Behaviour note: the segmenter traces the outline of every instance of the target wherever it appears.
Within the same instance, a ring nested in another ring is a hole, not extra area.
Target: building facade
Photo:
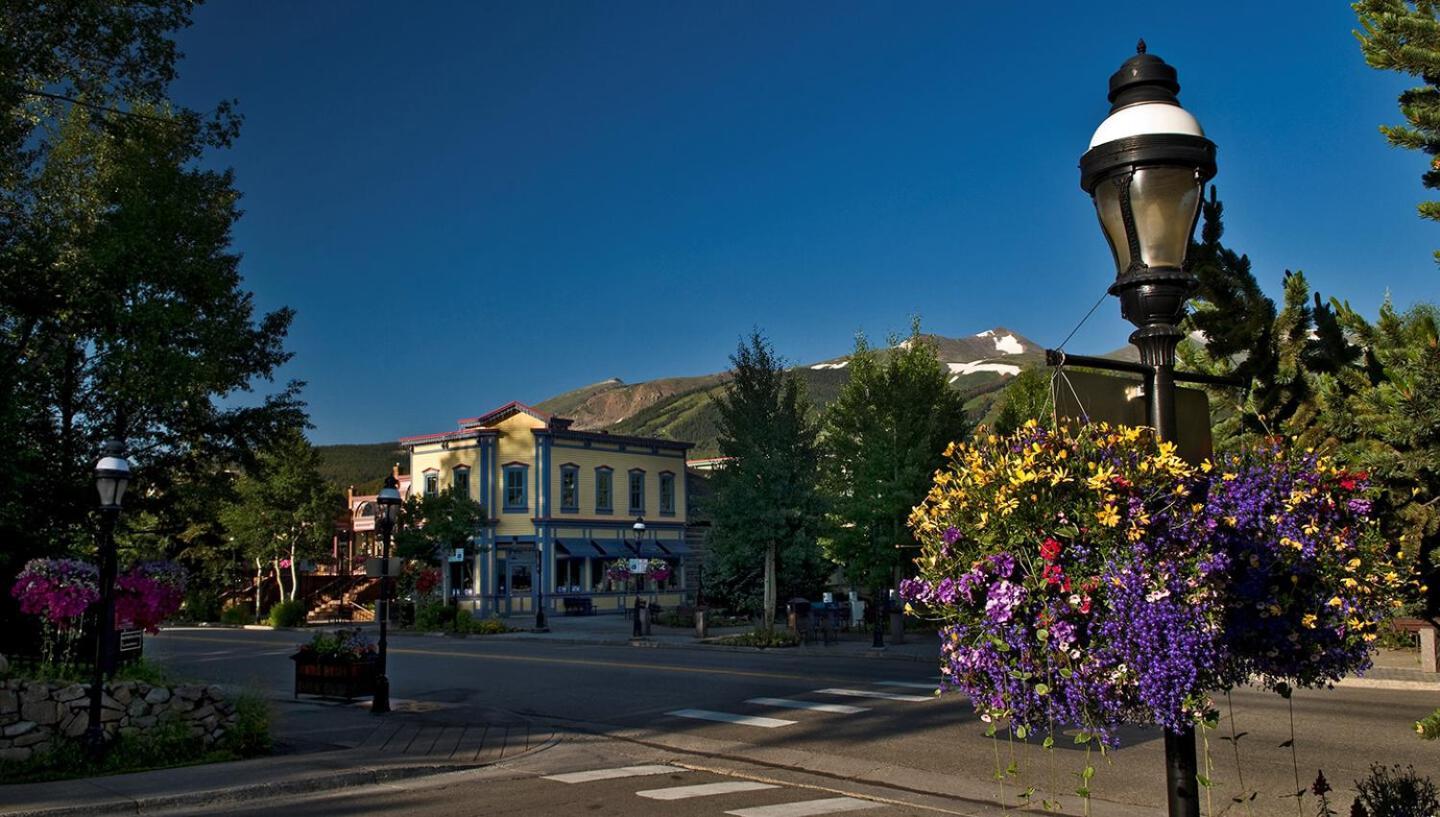
[[[409,453],[412,491],[429,494],[455,490],[480,503],[487,517],[470,550],[443,555],[450,567],[442,571],[443,591],[478,612],[504,615],[533,612],[542,604],[551,613],[589,609],[599,612],[622,612],[638,595],[666,607],[681,604],[688,571],[694,571],[686,538],[687,514],[686,454],[691,443],[573,430],[570,421],[515,402],[481,416],[461,420],[454,431],[403,438],[400,443]],[[658,582],[651,576],[617,580],[609,569],[621,560],[663,560],[670,573]],[[642,517],[645,531],[638,537],[633,526]]]

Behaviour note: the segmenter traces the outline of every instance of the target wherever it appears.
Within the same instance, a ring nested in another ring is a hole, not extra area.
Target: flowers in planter
[[[378,653],[376,646],[360,628],[337,630],[333,632],[317,632],[308,643],[301,644],[296,657],[307,657],[311,656],[324,660],[350,662],[369,660],[375,657]]]
[[[179,610],[183,599],[187,580],[184,568],[174,562],[164,561],[152,561],[138,564],[116,579],[116,620],[119,627],[138,627],[152,633],[158,632],[159,624]]]
[[[646,575],[657,583],[665,582],[670,576],[672,572],[672,568],[670,564],[664,560],[659,558],[653,558],[648,561]]]
[[[1006,438],[990,436],[949,448],[949,462],[909,521],[922,546],[917,577],[901,584],[908,608],[941,621],[941,685],[966,691],[985,720],[1006,719],[1016,736],[1073,726],[1109,745],[1123,724],[1159,724],[1176,730],[1203,720],[1211,707],[1206,692],[1255,679],[1276,688],[1322,684],[1368,666],[1369,642],[1402,579],[1390,566],[1384,543],[1369,521],[1364,479],[1312,454],[1294,455],[1277,446],[1193,468],[1178,457],[1172,444],[1156,444],[1149,429],[1097,425],[1053,432],[1031,425]]]

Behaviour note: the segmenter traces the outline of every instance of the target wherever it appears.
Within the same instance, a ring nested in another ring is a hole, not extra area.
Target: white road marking
[[[807,701],[778,698],[769,698],[764,697],[749,699],[745,702],[765,706],[843,714],[855,714],[870,710],[865,707],[837,704],[829,704]]]
[[[732,713],[694,709],[684,709],[667,712],[666,715],[688,718],[713,721],[765,728],[774,728],[793,725],[795,721],[757,716],[736,715]]]
[[[933,691],[939,688],[938,682],[913,682],[891,681],[877,682],[881,686],[905,688],[929,690]]]
[[[805,817],[880,807],[882,803],[847,797],[831,798],[733,810],[725,813],[734,817]]]
[[[854,697],[871,698],[885,700],[912,702],[922,702],[934,700],[933,696],[923,696],[864,690],[837,688],[827,688],[814,691],[814,694],[823,694]]]
[[[644,790],[636,792],[638,796],[656,800],[676,800],[748,791],[754,791],[778,788],[778,785],[747,781],[736,781],[672,787],[660,789]]]
[[[601,769],[544,776],[543,779],[570,784],[639,776],[646,776],[689,771],[685,768],[663,764],[652,764]]]

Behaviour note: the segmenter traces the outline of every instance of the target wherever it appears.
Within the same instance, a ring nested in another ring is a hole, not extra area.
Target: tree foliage
[[[811,595],[822,585],[829,570],[817,546],[822,510],[818,488],[818,429],[801,381],[786,369],[766,339],[757,330],[740,343],[731,360],[732,374],[718,403],[720,414],[720,451],[732,461],[714,475],[714,491],[708,506],[712,522],[709,559],[704,576],[707,596],[721,599],[734,609],[760,610],[771,625],[778,596]],[[757,584],[766,590],[757,598]]]
[[[1392,146],[1421,151],[1429,157],[1429,167],[1421,176],[1425,188],[1440,189],[1440,120],[1440,21],[1437,17],[1440,4],[1432,0],[1361,0],[1352,4],[1362,28],[1355,33],[1366,61],[1372,68],[1403,73],[1420,79],[1424,84],[1403,91],[1399,97],[1399,106],[1406,125],[1381,125],[1380,130]],[[1426,201],[1418,205],[1418,212],[1423,219],[1440,220],[1440,201]]]
[[[823,479],[832,523],[827,544],[827,556],[843,568],[850,583],[877,589],[893,585],[901,578],[899,572],[912,561],[915,541],[905,522],[917,501],[927,493],[933,474],[943,463],[946,444],[969,436],[970,425],[961,396],[948,385],[949,372],[941,363],[934,343],[921,334],[917,319],[907,340],[891,339],[891,349],[876,351],[861,334],[849,359],[849,380],[826,411],[822,448],[824,455]]]
[[[1186,365],[1209,372],[1238,375],[1250,382],[1240,399],[1227,390],[1211,391],[1219,407],[1215,436],[1217,449],[1234,449],[1253,444],[1257,438],[1281,433],[1294,436],[1301,445],[1332,453],[1352,468],[1365,471],[1384,492],[1375,509],[1386,537],[1420,570],[1426,590],[1418,600],[1432,616],[1440,611],[1440,571],[1440,352],[1437,343],[1437,309],[1424,303],[1402,313],[1387,302],[1373,323],[1344,302],[1314,294],[1302,273],[1285,272],[1283,302],[1279,307],[1261,292],[1245,257],[1222,247],[1221,208],[1213,192],[1205,207],[1205,231],[1194,255],[1201,286],[1189,323],[1206,334],[1206,344],[1181,346]]]
[[[1020,429],[1028,420],[1034,420],[1040,425],[1048,428],[1053,425],[1053,401],[1051,372],[1041,368],[1030,368],[1023,370],[1006,385],[997,404],[993,415],[987,423],[995,433],[1004,436],[1011,434]]]
[[[262,399],[245,401],[242,396],[289,358],[282,345],[292,316],[288,309],[258,316],[230,245],[239,196],[230,173],[201,167],[208,151],[233,139],[238,122],[224,105],[211,117],[173,107],[163,99],[177,59],[171,34],[188,23],[192,2],[167,0],[121,4],[79,0],[55,4],[5,2],[0,19],[0,100],[6,104],[0,136],[0,435],[9,443],[12,459],[0,479],[0,577],[9,575],[29,557],[90,548],[91,474],[99,441],[110,436],[125,439],[137,474],[137,488],[127,498],[122,545],[161,555],[211,554],[224,546],[216,516],[231,487],[224,471],[250,467],[255,449],[305,424],[296,383]]]
[[[419,560],[432,565],[440,563],[443,555],[456,549],[463,548],[469,553],[475,553],[474,538],[488,516],[480,503],[449,489],[433,495],[410,495],[402,507],[395,537],[396,555],[409,559]]]
[[[299,430],[290,430],[260,452],[251,471],[239,477],[235,486],[235,500],[226,505],[220,515],[226,534],[255,567],[257,583],[267,567],[272,571],[284,601],[297,599],[299,562],[321,556],[332,539],[336,519],[345,510],[342,496],[326,485],[319,473],[319,454]]]

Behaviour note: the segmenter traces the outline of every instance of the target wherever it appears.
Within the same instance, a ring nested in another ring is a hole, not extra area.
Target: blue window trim
[[[644,502],[646,493],[645,488],[645,469],[634,468],[628,471],[627,490],[627,498],[630,502],[628,514],[633,515],[643,515],[645,508]],[[640,497],[641,501],[638,506],[633,502],[634,498],[633,482],[637,473],[641,479],[641,486]]]
[[[601,465],[595,468],[596,484],[595,494],[596,500],[595,514],[600,515],[609,515],[613,513],[614,497],[613,474],[613,468]],[[606,483],[609,490],[608,504],[600,505],[600,486],[602,473],[604,474]]]
[[[579,513],[580,484],[579,479],[579,466],[572,463],[560,465],[560,512],[565,513]],[[564,483],[567,475],[574,477],[574,486],[573,503],[565,504],[565,494]]]
[[[658,498],[658,509],[661,516],[676,516],[675,473],[670,471],[663,471],[659,473]],[[669,510],[665,508],[666,489],[667,481],[669,486]]]
[[[528,465],[521,464],[505,465],[502,470],[502,483],[501,487],[503,507],[504,512],[528,512],[529,508],[528,495]],[[510,502],[510,473],[518,473],[521,493],[521,501],[517,504]]]

